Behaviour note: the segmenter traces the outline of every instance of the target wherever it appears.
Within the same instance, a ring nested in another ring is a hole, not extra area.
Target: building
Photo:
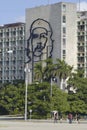
[[[55,63],[55,59],[58,58],[62,60],[64,59],[68,64],[74,67],[75,70],[77,67],[77,11],[76,4],[72,3],[69,3],[61,2],[55,4],[43,6],[32,8],[26,9],[26,36],[28,52],[29,52],[27,55],[28,59],[27,59],[29,64],[28,65],[28,66],[31,71],[32,79],[33,77],[33,68],[35,63],[41,60],[43,60],[47,58],[48,57],[52,57]],[[60,84],[61,89],[65,89],[65,81],[62,81],[61,86]]]
[[[78,64],[78,69],[84,69],[85,71],[85,77],[87,77],[87,11],[82,11],[77,13],[78,19],[77,23],[78,27],[76,28],[78,28],[77,32],[78,40],[77,44],[78,50],[78,61],[77,66]]]
[[[8,24],[1,26],[0,27],[0,82],[3,83],[11,82],[11,83],[18,80],[24,80],[24,59],[25,61],[24,57],[25,51],[24,52],[25,48],[25,23],[10,23],[12,24]]]
[[[75,3],[64,2],[60,2],[55,4],[30,8],[26,9],[26,26],[25,28],[25,23],[13,23],[0,26],[0,82],[4,83],[7,82],[13,82],[17,80],[24,80],[24,75],[25,53],[25,49],[26,47],[28,51],[26,61],[28,63],[27,66],[29,70],[29,82],[33,81],[33,73],[34,64],[39,61],[46,59],[48,57],[52,57],[55,63],[55,59],[58,58],[62,60],[64,59],[68,64],[74,67],[74,69],[85,69],[85,77],[87,77],[87,46],[86,48],[87,40],[87,11],[85,11],[77,12],[77,8]],[[61,85],[61,89],[65,89],[65,81],[62,81]]]

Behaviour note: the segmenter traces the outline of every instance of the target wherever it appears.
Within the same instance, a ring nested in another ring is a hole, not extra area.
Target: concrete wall
[[[76,69],[77,67],[77,17],[76,4],[70,3],[60,3],[62,2],[51,5],[43,6],[32,8],[26,9],[26,39],[28,39],[30,35],[30,29],[32,22],[39,18],[43,19],[49,22],[52,28],[53,32],[52,38],[54,41],[53,46],[53,50],[52,57],[55,63],[56,58],[60,58],[62,60],[64,59],[63,54],[63,50],[65,50],[65,60],[68,64],[72,66]],[[63,44],[63,38],[65,37],[66,40],[66,46],[64,49]],[[65,23],[61,22],[63,21],[63,16],[64,14],[66,18],[66,22]],[[64,35],[63,32],[63,27],[67,28],[66,29],[66,33],[65,36]],[[66,6],[66,10],[64,12],[63,8],[63,4],[64,5]],[[61,85],[61,89],[63,88]],[[50,45],[50,40],[49,43]],[[63,82],[62,84],[64,84]]]
[[[77,17],[76,12],[76,5],[72,3],[59,3],[51,5],[37,7],[33,8],[26,9],[26,38],[27,40],[30,34],[30,27],[33,21],[39,18],[46,20],[50,23],[51,26],[53,31],[53,35],[52,37],[54,41],[53,58],[55,60],[57,58],[63,59],[62,54],[63,49],[62,46],[62,40],[63,36],[62,29],[63,26],[62,21],[63,12],[62,11],[62,5],[65,4],[66,6],[66,13],[65,11],[66,19],[66,26],[65,24],[66,28],[66,56],[65,60],[68,64],[73,65],[74,65],[75,69],[77,66],[77,44],[76,46],[77,42],[77,21],[76,23],[77,18],[75,17]]]

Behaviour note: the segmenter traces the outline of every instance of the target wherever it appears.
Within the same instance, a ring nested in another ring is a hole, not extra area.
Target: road
[[[18,121],[16,120],[12,121],[8,120],[10,121],[1,120],[0,123],[0,130],[87,130],[87,123],[83,123],[79,124],[75,123],[70,124],[66,123],[60,123],[46,122],[37,122],[23,121]]]

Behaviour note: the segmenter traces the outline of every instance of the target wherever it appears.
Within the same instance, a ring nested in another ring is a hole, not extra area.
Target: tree
[[[77,73],[74,73],[72,77],[71,76],[68,82],[68,85],[71,86],[73,86],[74,89],[76,89],[76,93],[73,93],[73,91],[69,92],[68,100],[71,108],[71,111],[74,113],[87,114],[87,95],[86,97],[87,93],[87,79],[85,78],[84,77],[83,71],[81,70],[82,71],[78,70],[80,71],[77,70]]]
[[[73,67],[72,67],[65,62],[64,60],[56,59],[55,70],[55,75],[57,75],[58,76],[60,80],[65,79],[70,76],[72,71]]]
[[[51,98],[50,91],[51,87],[49,83],[45,82],[42,83],[34,84],[28,86],[28,104],[29,102],[28,109],[28,113],[31,108],[32,110],[32,118],[47,118],[51,117],[51,111],[56,110],[59,112],[64,113],[68,111],[69,111],[69,105],[67,101],[67,93],[64,92],[58,88],[58,86],[53,85],[52,88],[53,86],[52,92],[52,96]]]
[[[65,63],[64,59],[62,62],[60,59],[56,59],[56,63],[53,63],[53,60],[50,58],[49,58],[44,61],[40,62],[35,65],[35,77],[37,77],[37,79],[42,79],[44,82],[44,80],[50,82],[51,78],[57,76],[58,76],[61,82],[62,79],[66,79],[69,75],[70,77],[71,72],[73,68],[73,67],[70,66],[66,63]]]
[[[48,82],[50,82],[52,77],[56,76],[55,75],[55,64],[54,64],[52,59],[50,58],[49,58],[45,60],[46,65],[44,69],[45,73],[45,80]]]
[[[53,90],[52,99],[52,108],[53,110],[57,110],[59,112],[64,113],[68,111],[69,111],[70,108],[69,107],[68,101],[67,100],[68,94],[61,90],[56,86],[53,86]]]
[[[28,112],[30,108],[31,110],[32,108],[32,112],[33,116],[32,118],[47,118],[48,117],[48,113],[50,113],[50,89],[49,91],[50,87],[49,83],[44,82],[42,83],[29,85],[28,88],[28,103],[29,101]]]
[[[44,71],[43,62],[39,61],[41,62],[36,63],[34,68],[35,76],[34,78],[37,82],[37,80],[41,82],[44,80]]]
[[[54,66],[53,62],[51,58],[49,58],[45,60],[37,63],[35,65],[35,70],[34,68],[35,72],[35,79],[40,81],[43,82],[41,81],[46,81],[50,82],[51,77],[54,75],[55,64]]]
[[[0,114],[24,114],[24,86],[22,84],[18,84],[18,86],[17,86],[10,84],[8,85],[4,87],[4,85],[1,89],[0,94],[0,111],[1,109]]]

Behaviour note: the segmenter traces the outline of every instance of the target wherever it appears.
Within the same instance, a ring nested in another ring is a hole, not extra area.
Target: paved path
[[[36,122],[22,121],[0,121],[0,130],[87,130],[87,124],[76,124],[72,123],[74,124],[62,123],[57,123],[53,124],[55,123],[43,122]]]

